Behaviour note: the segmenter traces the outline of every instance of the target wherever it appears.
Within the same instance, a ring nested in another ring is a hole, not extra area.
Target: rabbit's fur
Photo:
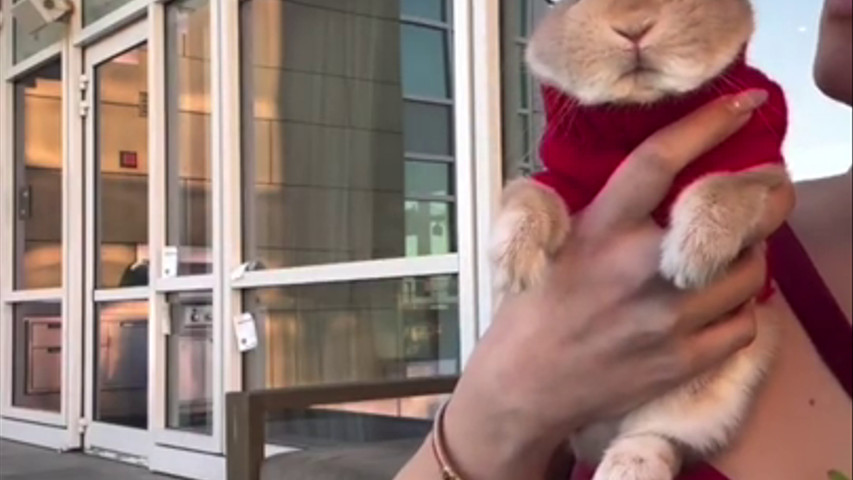
[[[527,51],[527,63],[538,78],[570,95],[582,105],[613,105],[650,104],[695,90],[718,75],[742,52],[754,31],[754,14],[748,0],[566,0],[555,6],[534,33]],[[599,466],[594,480],[670,480],[679,474],[686,460],[708,457],[727,445],[740,426],[758,386],[771,364],[777,333],[771,318],[761,314],[756,341],[720,368],[612,422],[590,426],[571,440],[580,461]],[[748,246],[755,244],[755,231],[770,191],[789,180],[783,167],[764,167],[746,172],[709,175],[684,190],[672,208],[669,229],[662,250],[661,273],[681,288],[701,287],[714,279]],[[557,193],[533,181],[520,179],[507,187],[497,221],[491,250],[497,294],[523,290],[539,282],[548,260],[570,236],[570,213]],[[641,61],[629,37],[643,34]]]

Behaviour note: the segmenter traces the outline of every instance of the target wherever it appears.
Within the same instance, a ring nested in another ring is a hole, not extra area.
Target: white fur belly
[[[673,441],[677,446],[687,448],[686,455],[705,457],[726,446],[737,432],[749,410],[756,392],[772,363],[778,339],[779,329],[773,316],[758,312],[759,323],[756,339],[753,344],[742,351],[721,367],[631,412],[619,420],[593,425],[580,432],[572,441],[578,459],[589,464],[598,464],[615,441],[631,437],[655,437]]]

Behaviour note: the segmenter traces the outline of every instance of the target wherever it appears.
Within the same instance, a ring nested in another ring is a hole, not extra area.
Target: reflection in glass
[[[440,21],[450,14],[444,10],[451,2],[421,0],[372,2],[368,8],[359,2],[254,0],[241,3],[241,25],[243,107],[244,256],[264,269],[402,257],[410,254],[433,255],[455,252],[454,177],[442,169],[424,169],[410,161],[435,160],[446,162],[451,170],[454,162],[451,31]],[[443,202],[440,214],[410,207],[410,202]],[[413,235],[426,236],[433,229],[443,241],[420,241],[417,248],[410,248]],[[437,193],[423,197],[422,185]],[[429,179],[413,180],[419,174],[437,175]]]
[[[524,57],[528,37],[536,25],[548,11],[548,2],[525,0],[501,0],[503,68],[503,81],[504,165],[504,177],[505,181],[537,172],[542,168],[537,146],[544,130],[545,114],[540,95],[540,86],[526,68]]]
[[[255,316],[260,340],[259,347],[248,355],[244,364],[244,376],[247,389],[282,388],[319,384],[365,382],[456,374],[459,368],[459,327],[457,281],[455,277],[440,276],[260,289],[244,293],[244,306]],[[267,433],[278,442],[308,446],[324,440],[336,442],[385,440],[419,433],[422,426],[390,417],[424,418],[433,412],[436,399],[389,400],[352,405],[324,406],[321,411],[299,411],[272,418]]]
[[[446,21],[446,0],[402,0],[402,14],[407,16],[432,20],[437,21]]]
[[[148,380],[148,305],[146,301],[133,301],[117,303],[104,303],[97,306],[97,323],[94,342],[99,347],[95,368],[95,389],[94,404],[95,420],[122,426],[144,429],[148,427],[147,404]]]
[[[62,358],[62,332],[61,303],[26,303],[14,305],[13,341],[13,391],[12,406],[60,413],[61,408],[62,378],[61,374]]]
[[[450,92],[449,63],[448,56],[450,52],[447,44],[449,40],[445,34],[444,30],[416,25],[402,24],[402,77],[405,94],[419,97],[448,98]]]
[[[148,284],[148,159],[147,48],[143,45],[116,57],[98,66],[95,71],[96,115],[96,155],[97,167],[96,242],[98,246],[96,275],[97,287],[105,288],[143,286]]]
[[[414,153],[432,155],[453,156],[452,128],[452,118],[453,112],[451,106],[417,102],[407,102],[404,107],[405,143],[405,149],[407,153]]]
[[[244,296],[246,310],[252,312],[258,325],[260,346],[247,356],[245,375],[249,388],[277,388],[324,383],[360,382],[456,373],[458,366],[459,348],[457,278],[443,276],[272,288],[249,291]]]
[[[47,24],[35,31],[30,31],[24,30],[18,21],[13,19],[11,23],[13,28],[13,42],[14,46],[13,51],[14,63],[19,63],[49,46],[58,42],[62,39],[66,32],[67,26],[65,22],[53,22]],[[38,13],[32,12],[30,14],[38,15]]]
[[[127,4],[133,0],[82,0],[83,8],[83,21],[84,25],[88,25]]]
[[[168,150],[167,177],[167,244],[178,249],[178,275],[206,274],[212,272],[211,255],[212,233],[211,215],[212,211],[211,188],[212,177],[210,149],[211,106],[210,75],[210,12],[208,0],[182,0],[168,4],[166,45],[167,65],[167,128]]]
[[[407,161],[406,166],[405,191],[410,196],[452,196],[454,192],[453,171],[453,164],[440,162]]]
[[[452,203],[448,202],[407,200],[405,205],[406,213],[406,257],[419,256],[450,253],[455,250],[455,239],[452,235],[454,222],[454,215],[455,211]]]
[[[206,434],[212,433],[213,363],[213,314],[211,293],[183,293],[169,295],[171,329],[168,337],[167,358],[167,428]]]
[[[15,82],[14,112],[15,222],[14,285],[16,289],[30,289],[53,288],[62,286],[62,204],[63,140],[61,62],[57,60]]]

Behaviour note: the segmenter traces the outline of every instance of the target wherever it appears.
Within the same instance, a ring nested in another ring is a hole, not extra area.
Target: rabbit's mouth
[[[647,62],[640,60],[633,66],[627,69],[621,76],[622,79],[632,79],[647,78],[651,76],[658,76],[664,73],[657,68]]]

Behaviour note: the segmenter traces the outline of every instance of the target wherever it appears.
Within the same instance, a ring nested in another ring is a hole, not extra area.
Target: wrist
[[[525,478],[534,479],[544,478],[554,453],[564,442],[564,438],[547,428],[540,428],[520,414],[488,407],[481,402],[472,402],[467,396],[462,395],[452,398],[446,410],[443,427],[443,442],[451,465],[464,480],[496,480]]]

